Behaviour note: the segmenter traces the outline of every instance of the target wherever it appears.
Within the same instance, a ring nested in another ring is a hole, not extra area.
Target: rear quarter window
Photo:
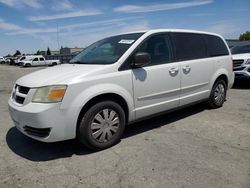
[[[229,55],[229,52],[227,48],[225,43],[224,42],[220,37],[211,35],[204,35],[205,40],[207,48],[207,52],[209,57],[213,57],[220,56]]]

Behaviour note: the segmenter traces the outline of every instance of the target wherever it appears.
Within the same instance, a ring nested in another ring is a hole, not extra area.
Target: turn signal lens
[[[66,88],[60,88],[56,89],[58,88],[53,88],[50,92],[48,96],[48,99],[53,100],[62,99],[64,96],[66,90],[64,89]]]

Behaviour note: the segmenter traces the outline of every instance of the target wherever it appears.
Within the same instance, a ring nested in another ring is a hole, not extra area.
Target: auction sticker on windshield
[[[123,39],[121,40],[117,43],[124,44],[131,44],[136,40],[131,40]]]

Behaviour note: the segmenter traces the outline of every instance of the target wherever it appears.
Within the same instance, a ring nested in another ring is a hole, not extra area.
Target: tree
[[[41,54],[40,50],[38,50],[35,55],[41,55]]]
[[[51,52],[49,46],[47,50],[47,55],[51,55]]]
[[[13,56],[15,57],[22,54],[21,53],[19,50],[16,50],[15,54]]]
[[[246,32],[240,35],[239,40],[241,41],[250,40],[250,31],[246,31]]]

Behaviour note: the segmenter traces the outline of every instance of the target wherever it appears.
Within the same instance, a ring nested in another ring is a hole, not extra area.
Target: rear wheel
[[[114,145],[119,141],[123,133],[125,126],[125,115],[123,110],[121,106],[115,102],[111,101],[103,101],[92,106],[81,118],[80,124],[77,131],[77,136],[81,143],[82,143],[89,148],[93,150],[100,150],[105,149]]]
[[[58,63],[54,62],[53,61],[52,66],[56,66],[57,64]]]
[[[212,89],[208,103],[208,105],[212,108],[218,108],[222,106],[225,101],[226,97],[227,87],[226,82],[222,79],[220,79],[216,81]]]

